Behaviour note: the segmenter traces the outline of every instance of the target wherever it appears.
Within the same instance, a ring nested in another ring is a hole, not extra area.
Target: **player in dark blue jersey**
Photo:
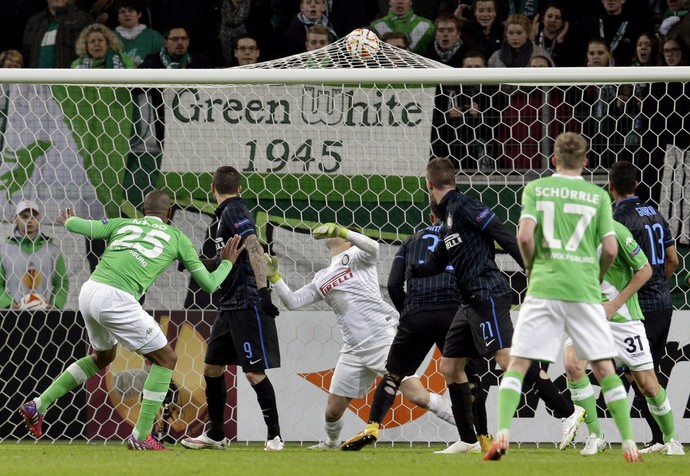
[[[377,387],[370,411],[367,428],[343,444],[342,449],[346,451],[355,451],[378,440],[378,428],[393,404],[404,377],[413,376],[435,343],[442,353],[446,335],[460,304],[454,272],[451,266],[443,272],[432,277],[405,279],[406,267],[411,263],[423,263],[441,240],[437,206],[431,204],[430,225],[409,236],[398,250],[392,264],[387,286],[392,302],[401,315],[396,335],[389,351],[386,364],[386,372]],[[418,402],[440,417],[454,424],[450,409],[445,410],[447,403],[437,394],[424,392],[428,397],[428,402]],[[487,430],[484,392],[478,386],[478,375],[474,382],[475,408],[483,417],[477,431],[490,444]],[[447,412],[447,418],[440,415]]]
[[[280,433],[279,420],[274,389],[264,370],[280,367],[280,353],[275,318],[279,312],[272,302],[266,276],[263,248],[258,240],[253,218],[240,196],[241,188],[241,176],[235,168],[227,166],[217,168],[212,180],[211,190],[219,206],[216,211],[219,222],[215,240],[217,248],[221,247],[235,235],[240,235],[247,251],[236,264],[232,279],[226,279],[222,285],[220,310],[212,329],[205,358],[204,371],[209,419],[209,428],[201,436],[184,438],[182,445],[191,449],[222,449],[227,447],[228,441],[224,434],[225,422],[224,414],[227,397],[224,371],[227,365],[235,364],[241,367],[256,394],[267,428],[266,451],[281,451],[284,445]]]
[[[645,318],[643,322],[651,350],[654,366],[662,386],[666,386],[667,381],[660,372],[660,362],[664,354],[673,312],[673,307],[668,280],[672,277],[679,263],[674,240],[666,220],[652,204],[643,202],[634,194],[637,186],[638,169],[631,162],[619,161],[612,165],[609,172],[609,191],[615,202],[613,218],[627,227],[646,255],[652,268],[653,275],[637,293],[641,309]],[[635,390],[635,405],[641,412],[652,430],[652,439],[639,453],[665,452],[666,448],[663,439],[663,434],[649,410],[643,395],[633,386]]]
[[[478,200],[455,189],[455,168],[448,158],[434,158],[427,164],[426,182],[432,201],[437,204],[443,224],[440,230],[442,239],[425,264],[411,264],[408,268],[408,276],[423,277],[441,273],[450,263],[454,268],[461,304],[446,337],[441,369],[449,389],[453,411],[461,439],[449,447],[446,453],[472,452],[480,450],[471,420],[472,397],[465,369],[468,358],[479,357],[492,353],[501,369],[507,368],[513,332],[513,325],[510,317],[511,291],[508,281],[495,262],[495,241],[522,267],[523,263],[514,234],[510,233],[495,214]],[[584,410],[562,396],[535,362],[525,376],[525,384],[536,388],[540,396],[562,421],[563,436],[559,446],[563,449],[570,444],[584,415]]]

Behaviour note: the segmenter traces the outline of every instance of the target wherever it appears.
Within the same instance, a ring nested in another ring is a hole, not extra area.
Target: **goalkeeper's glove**
[[[320,225],[316,226],[312,231],[312,236],[318,240],[328,238],[334,238],[339,237],[344,239],[347,237],[348,231],[347,229],[341,226],[334,223],[327,223]]]
[[[282,277],[278,270],[278,258],[274,256],[270,256],[268,253],[264,253],[264,257],[265,261],[267,277],[270,283],[274,284],[282,278]]]

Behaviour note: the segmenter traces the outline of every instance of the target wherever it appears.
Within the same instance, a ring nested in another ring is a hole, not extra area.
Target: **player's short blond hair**
[[[588,150],[588,144],[586,140],[582,135],[572,132],[566,132],[561,134],[555,139],[554,149],[557,165],[567,169],[576,170],[582,168],[584,159]]]

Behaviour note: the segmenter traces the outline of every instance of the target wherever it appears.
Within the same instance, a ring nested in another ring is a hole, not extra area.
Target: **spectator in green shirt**
[[[104,25],[98,23],[94,23],[85,28],[80,34],[76,43],[76,52],[79,56],[72,64],[72,68],[85,69],[120,69],[135,68],[133,61],[122,51],[123,45],[120,39],[114,32]]]

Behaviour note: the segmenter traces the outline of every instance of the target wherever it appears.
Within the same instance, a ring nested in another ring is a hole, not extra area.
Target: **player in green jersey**
[[[675,431],[673,413],[664,388],[659,384],[654,367],[653,359],[643,323],[644,316],[639,303],[637,292],[652,276],[652,269],[642,249],[634,239],[630,230],[620,223],[614,222],[619,251],[616,259],[607,272],[601,285],[604,300],[603,304],[618,351],[618,356],[614,359],[616,364],[625,368],[645,397],[651,413],[662,431],[666,455],[683,455],[684,451]],[[606,448],[606,442],[598,421],[595,395],[586,372],[587,362],[579,359],[572,341],[567,339],[564,354],[564,361],[568,384],[573,402],[586,409],[585,422],[590,432],[581,455],[594,455]]]
[[[70,365],[40,396],[23,404],[20,411],[31,434],[38,439],[42,435],[43,415],[54,401],[82,384],[115,359],[118,341],[130,351],[139,353],[153,363],[144,385],[142,405],[137,422],[127,442],[128,448],[136,450],[163,450],[167,449],[151,434],[153,422],[168,390],[177,356],[153,317],[143,310],[138,301],[159,275],[178,259],[206,292],[213,292],[225,280],[244,247],[239,245],[239,236],[227,242],[221,253],[222,263],[212,274],[208,272],[196,254],[195,247],[187,236],[169,224],[171,201],[165,192],[157,190],[146,195],[143,206],[144,218],[131,219],[125,218],[87,220],[74,216],[71,208],[61,212],[58,221],[69,231],[98,239],[106,239],[109,243],[96,269],[81,289],[79,297],[79,308],[84,319],[88,336],[94,352]]]
[[[514,414],[519,403],[524,376],[533,360],[554,362],[561,348],[564,331],[572,338],[579,356],[590,361],[593,372],[600,384],[608,407],[622,436],[624,454],[627,461],[641,461],[632,430],[626,391],[611,362],[617,351],[601,300],[600,282],[615,259],[618,250],[613,224],[611,202],[607,192],[582,178],[582,171],[587,163],[587,142],[581,135],[567,132],[558,136],[555,142],[553,164],[557,172],[551,177],[541,178],[527,184],[523,192],[521,217],[518,232],[518,243],[529,281],[526,298],[521,308],[514,335],[510,361],[499,387],[498,418],[498,431],[491,448],[484,456],[484,460],[499,460],[509,447],[509,432]],[[596,250],[601,243],[601,256]]]

